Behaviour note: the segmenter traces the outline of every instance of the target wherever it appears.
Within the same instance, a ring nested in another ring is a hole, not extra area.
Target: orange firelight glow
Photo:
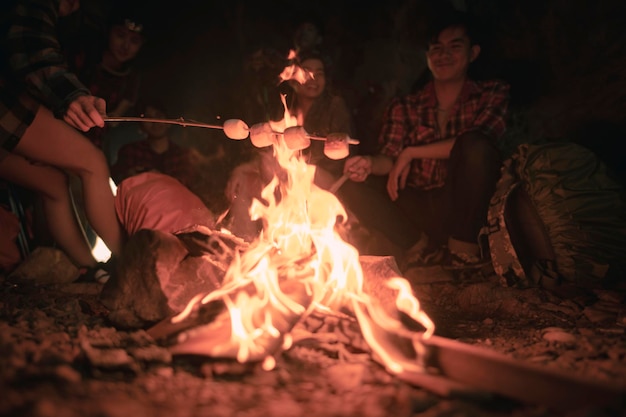
[[[408,330],[398,318],[387,313],[378,301],[363,291],[364,278],[357,250],[341,238],[336,229],[337,219],[347,219],[346,211],[334,194],[318,187],[313,182],[315,167],[304,162],[300,151],[291,150],[285,142],[282,134],[276,133],[272,151],[281,169],[262,191],[262,200],[255,199],[250,208],[251,218],[262,221],[263,228],[259,236],[241,255],[237,255],[224,276],[222,287],[210,293],[196,296],[183,311],[172,319],[173,323],[181,322],[198,306],[215,301],[222,301],[227,309],[201,331],[188,332],[177,342],[191,344],[194,350],[209,356],[235,358],[240,362],[263,361],[264,368],[271,369],[275,363],[275,356],[292,345],[291,332],[294,326],[312,312],[351,311],[357,319],[364,338],[380,362],[393,374],[404,370],[423,371],[419,361],[422,350],[421,340],[433,334],[435,325],[420,308],[419,301],[413,295],[408,281],[400,277],[389,279],[386,284],[396,292],[396,309],[422,325],[425,330],[420,332]],[[274,132],[281,132],[298,122],[285,109],[285,118],[279,123],[272,123]],[[394,346],[393,340],[403,339],[413,346],[415,354],[410,357]],[[291,68],[292,75],[298,71]]]
[[[295,59],[297,55],[295,51],[291,50],[288,56],[288,60],[292,63],[284,68],[279,77],[281,82],[291,80],[295,80],[300,83],[303,84],[308,80],[313,78],[313,74],[309,71],[304,70],[303,68],[295,64]]]

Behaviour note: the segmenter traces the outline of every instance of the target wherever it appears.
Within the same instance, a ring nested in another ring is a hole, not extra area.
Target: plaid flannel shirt
[[[38,107],[42,103],[51,109],[56,117],[62,117],[70,103],[79,95],[88,95],[89,91],[68,68],[57,37],[57,27],[59,0],[18,0],[7,31],[3,35],[0,65],[0,146],[9,151],[15,146],[33,119]]]
[[[128,177],[139,173],[138,170],[142,172],[151,171],[157,171],[175,178],[188,187],[192,186],[195,176],[195,172],[191,162],[191,157],[190,150],[171,142],[167,151],[161,154],[156,153],[151,149],[148,140],[141,140],[123,146],[119,151],[117,161],[111,168],[111,175],[114,181],[118,184]]]
[[[69,71],[66,61],[57,37],[58,1],[44,0],[23,0],[18,2],[15,12],[15,19],[7,35],[7,48],[10,58],[10,63],[17,80],[25,83],[26,90],[49,107],[57,117],[62,117],[70,103],[78,96],[90,94],[88,89],[80,82],[75,74]]]
[[[467,80],[456,103],[452,109],[442,135],[437,122],[437,101],[432,81],[416,94],[395,98],[388,107],[385,113],[379,140],[382,146],[381,153],[395,160],[404,148],[411,146],[422,145],[454,138],[468,131],[477,130],[487,134],[495,140],[501,137],[505,130],[506,123],[505,119],[508,105],[509,93],[509,84],[499,80],[481,81]],[[447,176],[447,159],[414,159],[411,164],[410,172],[407,181],[408,185],[416,188],[429,189],[443,186]]]

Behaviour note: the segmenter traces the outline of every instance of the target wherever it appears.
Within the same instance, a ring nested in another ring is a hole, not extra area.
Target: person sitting
[[[430,33],[426,58],[432,79],[417,93],[393,99],[385,113],[379,139],[382,144],[380,152],[374,155],[356,156],[345,161],[344,171],[351,179],[340,190],[340,198],[362,223],[382,233],[399,249],[396,253],[401,267],[441,264],[446,270],[477,269],[489,261],[481,255],[478,239],[479,231],[486,221],[487,208],[500,174],[501,160],[496,141],[505,132],[509,90],[509,84],[501,80],[476,81],[468,76],[469,65],[479,57],[480,49],[470,17],[464,12],[450,12],[436,19]]]
[[[136,106],[139,96],[142,74],[135,65],[138,55],[142,49],[145,41],[145,29],[143,21],[133,7],[115,2],[109,15],[106,28],[100,42],[95,42],[89,37],[90,44],[82,41],[65,52],[70,66],[76,73],[79,79],[89,90],[93,94],[103,98],[107,103],[107,117],[118,117],[136,115],[137,111]],[[142,133],[135,124],[125,123],[107,122],[103,127],[97,126],[87,132],[87,137],[99,148],[103,151],[109,167],[114,162],[117,151],[122,144],[141,140]],[[96,244],[97,235],[86,218],[83,198],[76,176],[70,176],[70,188],[76,211],[87,239],[91,246]]]
[[[44,215],[52,238],[76,265],[96,269],[98,264],[85,240],[75,216],[68,186],[68,172],[76,175],[81,181],[87,217],[114,256],[119,254],[123,247],[125,236],[114,210],[113,194],[109,185],[109,171],[103,153],[83,135],[95,126],[104,127],[105,100],[92,94],[67,67],[57,33],[59,19],[76,11],[80,2],[65,0],[17,0],[3,38],[5,43],[0,53],[0,178],[34,191],[41,197]]]
[[[111,166],[111,175],[116,184],[131,176],[148,171],[159,172],[173,177],[190,189],[193,185],[196,174],[192,160],[192,150],[178,145],[171,140],[170,135],[172,125],[163,123],[145,121],[141,123],[141,129],[145,135],[145,139],[124,145],[119,151],[116,163]],[[167,119],[167,110],[164,104],[154,99],[149,99],[142,105],[144,118]]]
[[[315,49],[308,50],[306,49],[299,52],[297,57],[298,65],[312,76],[302,84],[294,80],[291,84],[294,91],[293,97],[289,104],[289,112],[297,117],[298,124],[302,126],[309,135],[321,137],[325,137],[333,133],[341,133],[353,136],[353,123],[350,111],[344,99],[332,90],[329,63],[322,52]],[[310,146],[302,152],[308,163],[316,166],[315,184],[328,190],[332,183],[342,176],[343,161],[330,159],[324,153],[324,141],[312,140]]]
[[[141,17],[129,7],[117,5],[110,15],[104,46],[97,54],[93,54],[92,45],[88,45],[86,49],[74,54],[70,59],[77,72],[79,79],[87,86],[91,93],[105,99],[108,105],[107,116],[112,117],[133,116],[137,114],[137,107],[143,75],[136,63],[145,42],[145,26]],[[114,156],[121,145],[141,138],[132,124],[119,125],[113,122],[109,122],[102,128],[93,129],[88,135],[97,147],[102,148],[109,161],[113,162]]]
[[[328,64],[323,54],[316,50],[302,50],[295,60],[298,65],[312,76],[302,84],[294,80],[290,82],[293,91],[287,100],[289,113],[297,118],[298,125],[302,126],[309,135],[325,137],[332,133],[343,133],[350,136],[353,129],[351,115],[345,102],[341,96],[333,93],[327,76]],[[225,189],[225,194],[231,205],[227,227],[234,233],[247,239],[253,238],[260,230],[260,224],[250,220],[248,210],[253,198],[260,198],[262,188],[268,183],[280,168],[268,149],[258,149],[244,162],[237,165],[232,171]],[[314,182],[318,186],[327,190],[342,175],[343,161],[328,158],[324,153],[324,141],[312,140],[309,147],[301,152],[307,163],[316,166]]]

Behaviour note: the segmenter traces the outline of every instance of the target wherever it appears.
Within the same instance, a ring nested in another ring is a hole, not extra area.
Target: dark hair
[[[299,51],[295,61],[300,65],[305,61],[311,59],[316,59],[322,62],[324,66],[324,71],[327,78],[331,78],[333,68],[332,61],[329,55],[328,55],[320,49],[315,48],[311,49],[306,49]]]
[[[108,25],[109,29],[117,25],[122,25],[135,32],[140,34],[145,37],[146,33],[147,20],[146,17],[142,15],[138,8],[122,2],[115,2],[111,10],[108,21]]]
[[[440,34],[446,29],[453,27],[459,27],[464,28],[466,33],[469,38],[471,45],[480,44],[482,40],[475,21],[473,17],[469,13],[456,10],[448,10],[438,14],[432,19],[428,29],[426,39],[429,44],[436,43]]]
[[[144,114],[148,107],[154,108],[160,111],[164,114],[166,118],[169,117],[169,111],[167,106],[164,101],[156,97],[146,97],[139,101],[137,108],[140,114]]]

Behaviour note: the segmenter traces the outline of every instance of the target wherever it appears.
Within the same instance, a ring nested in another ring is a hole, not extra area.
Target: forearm
[[[385,155],[375,155],[370,157],[372,162],[371,167],[371,175],[387,175],[391,170],[394,164],[394,162],[392,158]]]

